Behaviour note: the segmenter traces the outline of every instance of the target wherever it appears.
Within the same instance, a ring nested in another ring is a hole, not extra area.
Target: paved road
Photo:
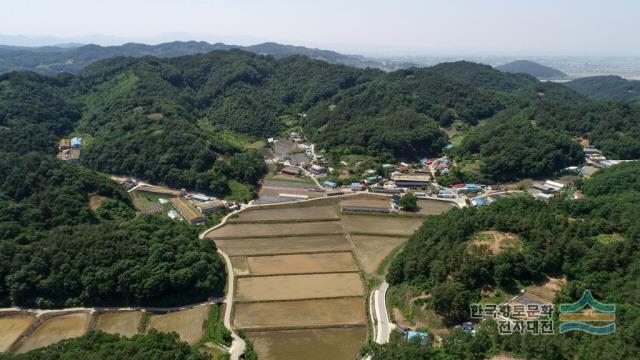
[[[229,350],[231,360],[239,360],[245,350],[246,346],[245,341],[241,338],[232,330],[231,319],[235,282],[235,276],[230,258],[227,254],[218,249],[218,253],[224,258],[228,271],[228,288],[227,295],[225,299],[225,312],[223,321],[226,328],[231,330],[232,344]]]
[[[377,330],[375,342],[379,344],[385,344],[389,342],[390,333],[391,329],[391,325],[389,321],[389,317],[387,312],[386,301],[386,293],[389,287],[389,285],[386,281],[381,284],[379,288],[374,291],[374,304],[375,312],[377,320]]]

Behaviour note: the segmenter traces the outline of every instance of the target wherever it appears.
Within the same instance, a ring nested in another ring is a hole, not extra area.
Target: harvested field
[[[338,218],[335,208],[332,206],[315,206],[317,207],[297,208],[293,208],[271,209],[267,208],[244,211],[238,215],[240,217],[228,219],[233,223],[248,222],[271,221],[296,221],[320,219],[332,219],[337,220]]]
[[[340,297],[363,296],[364,290],[358,273],[342,273],[340,274],[321,274],[299,275],[288,275],[261,277],[239,278],[237,282],[236,299],[239,301],[258,301],[310,299]]]
[[[393,250],[407,241],[408,237],[389,237],[362,235],[353,235],[352,238],[355,248],[356,255],[360,266],[366,274],[371,274],[375,273],[382,262],[391,254]]]
[[[340,253],[306,254],[264,256],[248,257],[247,260],[251,275],[268,275],[304,273],[324,273],[354,271],[359,271],[350,251]]]
[[[348,197],[340,200],[340,206],[351,206],[374,207],[382,207],[386,208],[390,207],[391,198],[379,196],[366,196],[368,197],[360,196],[355,196],[351,197]]]
[[[91,317],[90,313],[77,313],[55,317],[47,320],[38,327],[22,344],[16,352],[23,353],[39,348],[47,346],[65,339],[79,337],[86,333]]]
[[[351,360],[355,358],[362,343],[366,340],[367,332],[366,327],[349,328],[274,331],[258,332],[247,332],[247,335],[252,342],[260,360],[304,359],[309,360]]]
[[[267,224],[228,224],[207,234],[208,238],[229,238],[273,237],[288,236],[311,234],[320,234],[324,235],[331,234],[338,234],[342,232],[342,225],[338,222],[310,222],[308,223],[289,223]]]
[[[408,236],[413,234],[425,220],[421,218],[374,215],[343,215],[341,222],[349,233],[354,233],[384,235],[391,235]]]
[[[488,246],[493,254],[498,254],[507,249],[512,249],[519,250],[522,246],[522,242],[517,235],[509,233],[497,231],[484,231],[477,234],[470,244],[479,246],[484,245]]]
[[[33,322],[33,317],[28,315],[12,315],[0,317],[0,352],[6,352],[9,348]]]
[[[249,267],[247,262],[247,258],[243,256],[239,257],[231,257],[231,262],[235,273],[239,275],[246,275],[250,274]]]
[[[266,188],[264,187],[259,191],[258,198],[255,202],[257,204],[267,204],[284,202],[299,201],[303,199],[289,197],[279,196],[281,194],[288,194],[306,196],[310,199],[315,198],[323,197],[325,193],[318,192],[314,192],[303,189],[297,188]]]
[[[350,325],[364,325],[366,321],[364,299],[360,297],[345,298],[275,302],[253,303],[240,303],[236,305],[234,321],[235,327],[243,329],[260,328],[331,326]]]
[[[235,240],[215,240],[216,246],[231,256],[248,255],[264,255],[290,253],[319,252],[340,251],[350,251],[349,243],[344,235],[328,235],[326,236],[288,237],[274,238],[242,239],[241,241]]]
[[[179,335],[180,339],[192,345],[199,341],[203,336],[204,329],[210,306],[199,306],[192,309],[175,312],[162,315],[154,315],[149,320],[148,329],[155,329],[161,332],[175,332]]]
[[[438,215],[443,213],[457,206],[453,203],[443,201],[433,200],[426,200],[418,200],[418,204],[419,210],[417,213],[423,215]]]
[[[121,312],[109,312],[98,315],[96,323],[96,329],[107,333],[118,334],[129,337],[138,334],[138,327],[143,313],[139,311],[123,311]]]

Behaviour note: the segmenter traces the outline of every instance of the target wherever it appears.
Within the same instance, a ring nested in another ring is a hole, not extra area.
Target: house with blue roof
[[[405,342],[409,342],[418,343],[421,345],[428,345],[429,343],[429,338],[427,333],[410,330],[408,330],[405,334]]]

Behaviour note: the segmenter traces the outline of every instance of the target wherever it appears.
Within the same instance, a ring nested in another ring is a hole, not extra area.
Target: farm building
[[[411,330],[409,330],[405,332],[405,341],[408,342],[416,342],[422,345],[427,345],[428,343],[428,334],[423,332],[419,332]]]
[[[154,194],[163,195],[171,197],[179,197],[184,195],[184,191],[182,190],[177,190],[166,188],[159,187],[148,185],[142,185],[136,189],[137,191],[149,193]]]
[[[191,199],[203,202],[210,201],[212,201],[216,199],[217,198],[209,196],[202,194],[195,194],[190,197],[190,199]],[[189,196],[186,197],[189,198]]]
[[[82,139],[79,137],[75,137],[70,140],[70,142],[71,148],[78,149],[81,147],[82,143]]]
[[[454,198],[455,196],[453,193],[448,190],[444,189],[438,192],[438,197],[443,198]]]
[[[354,191],[360,191],[364,190],[364,185],[360,183],[356,182],[352,183],[351,184],[351,190]]]
[[[70,144],[70,140],[65,138],[61,139],[60,138],[59,144],[59,148],[58,146],[59,151],[70,149],[71,145]]]
[[[202,214],[206,214],[214,212],[220,209],[224,209],[226,206],[225,202],[224,202],[220,200],[212,200],[214,201],[203,202],[196,205],[196,207]]]
[[[549,201],[554,196],[551,194],[543,193],[539,193],[533,196],[536,197],[534,198],[545,201]]]
[[[328,180],[323,182],[323,186],[330,189],[335,189],[338,185],[337,183],[330,181],[329,182]]]
[[[537,190],[539,190],[545,193],[556,191],[554,187],[548,186],[544,184],[533,184],[531,187]]]
[[[281,173],[288,175],[296,176],[300,174],[300,170],[296,168],[290,167],[286,167],[281,170]]]
[[[560,191],[567,185],[560,183],[549,180],[547,180],[544,185],[552,188],[556,191]]]
[[[80,149],[77,149],[74,148],[70,149],[63,150],[58,154],[58,158],[69,163],[77,163],[79,162],[80,154]]]
[[[171,201],[172,204],[179,213],[187,220],[192,224],[196,224],[203,223],[206,219],[194,206],[189,203],[186,199],[177,197],[179,198],[172,198]]]
[[[371,187],[369,190],[369,191],[374,193],[391,194],[398,194],[403,193],[403,189],[397,188],[389,188],[375,187]]]
[[[309,170],[311,172],[317,175],[322,174],[326,172],[325,168],[319,165],[312,165]]]
[[[358,212],[379,213],[390,213],[390,209],[389,208],[377,207],[355,206],[343,206],[342,208],[342,212]]]
[[[589,177],[593,176],[593,174],[599,170],[598,168],[591,166],[585,166],[581,168],[578,173],[581,177]]]
[[[430,176],[426,175],[418,175],[414,176],[395,176],[393,179],[396,186],[401,187],[422,187],[427,186],[430,182]]]
[[[472,205],[475,206],[479,207],[488,205],[488,201],[483,198],[476,198],[478,199],[473,199],[471,202]]]

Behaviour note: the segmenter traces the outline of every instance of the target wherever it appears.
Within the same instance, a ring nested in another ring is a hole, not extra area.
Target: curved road
[[[373,295],[375,314],[377,321],[377,326],[375,342],[379,344],[385,344],[389,342],[391,327],[392,326],[389,321],[389,317],[387,312],[386,301],[386,293],[390,285],[385,281],[380,286],[378,289],[374,290]]]

